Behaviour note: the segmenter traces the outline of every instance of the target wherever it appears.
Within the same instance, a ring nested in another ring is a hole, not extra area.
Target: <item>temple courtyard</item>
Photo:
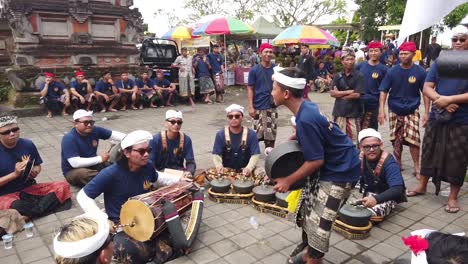
[[[171,264],[212,263],[220,264],[227,263],[235,264],[266,263],[270,264],[285,263],[288,255],[301,240],[301,229],[296,227],[291,221],[266,213],[261,213],[250,205],[226,204],[218,204],[206,198],[204,203],[203,220],[196,241],[190,254],[170,262]],[[445,232],[468,232],[468,185],[463,186],[459,200],[462,209],[456,215],[443,212],[449,185],[443,184],[441,195],[437,196],[433,195],[434,187],[430,184],[427,195],[409,198],[409,202],[399,205],[391,217],[379,225],[372,228],[370,237],[363,240],[349,240],[336,233],[331,235],[330,250],[326,255],[324,263],[410,263],[410,251],[402,242],[401,237],[409,235],[411,231],[423,228],[435,229]],[[54,263],[52,241],[60,227],[82,212],[75,199],[78,188],[72,187],[73,195],[73,209],[34,220],[34,236],[27,239],[24,232],[15,235],[13,248],[8,250],[0,246],[0,264],[30,263],[39,264]],[[247,106],[246,90],[236,88],[229,88],[225,103],[212,105],[198,104],[193,112],[191,108],[182,105],[176,108],[184,112],[184,122],[182,130],[192,138],[197,168],[208,168],[212,166],[211,153],[215,132],[224,126],[225,122],[224,108],[233,102]],[[37,178],[39,182],[63,180],[60,163],[61,139],[72,127],[71,116],[48,118],[44,115],[40,116],[20,118],[21,137],[31,139],[37,146],[44,162],[42,172]],[[154,134],[162,130],[166,108],[98,114],[95,115],[96,125],[127,133],[137,129],[147,130]],[[279,126],[277,143],[285,141],[291,131],[289,120],[291,113],[282,106],[279,110]],[[310,93],[310,98],[319,105],[324,113],[330,117],[334,101],[326,94]],[[416,180],[412,174],[412,162],[409,156],[409,150],[405,147],[403,172],[407,188],[414,186]],[[388,140],[388,123],[380,129],[386,139],[384,143],[386,149],[391,151],[391,146]],[[106,151],[109,147],[111,142],[100,142],[99,151]],[[250,217],[255,217],[260,224],[256,230],[249,222]],[[250,126],[250,118],[244,118],[244,124]],[[98,197],[98,202],[101,206],[104,201]]]

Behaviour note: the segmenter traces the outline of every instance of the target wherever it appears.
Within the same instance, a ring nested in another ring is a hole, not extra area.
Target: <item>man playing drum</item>
[[[227,116],[228,126],[218,131],[216,135],[212,153],[215,166],[218,173],[224,173],[225,168],[230,168],[237,171],[241,171],[244,176],[248,177],[257,175],[263,177],[264,173],[262,173],[263,168],[255,168],[260,156],[259,143],[255,131],[242,125],[242,123],[244,116],[244,107],[236,104],[233,104],[225,109]]]
[[[306,83],[305,75],[296,68],[275,69],[276,73],[272,76],[274,81],[272,95],[275,105],[284,105],[296,116],[296,138],[303,151],[305,161],[301,167],[289,176],[275,179],[275,190],[281,192],[287,192],[292,184],[305,178],[306,182],[302,195],[299,208],[300,221],[303,231],[303,241],[292,255],[301,251],[306,247],[306,250],[289,260],[289,263],[304,262],[310,264],[321,263],[322,258],[328,250],[332,225],[343,202],[348,198],[350,191],[359,178],[360,168],[359,156],[351,139],[342,132],[336,124],[330,121],[322,114],[315,103],[305,101],[302,97],[304,87]],[[318,172],[318,176],[313,177],[308,176]]]
[[[166,113],[166,125],[167,130],[162,131],[154,135],[150,145],[151,149],[150,158],[157,170],[162,171],[167,168],[179,170],[185,170],[185,177],[193,177],[196,169],[196,165],[194,157],[191,138],[187,135],[180,131],[183,123],[183,116],[181,111],[169,110]]]
[[[168,176],[162,173],[158,174],[149,158],[151,150],[148,143],[152,139],[152,135],[146,131],[138,130],[130,133],[121,141],[122,157],[118,162],[104,169],[79,192],[77,196],[77,201],[85,212],[96,212],[100,210],[94,199],[104,193],[104,204],[106,212],[110,219],[114,224],[118,224],[120,220],[120,211],[123,204],[130,198],[134,196],[149,192],[153,184],[164,185],[170,185],[180,180],[177,177]],[[133,239],[123,232],[118,232],[114,238],[114,254],[120,262],[129,263],[145,263],[152,260],[156,263],[163,263],[178,255],[179,252],[174,252],[169,241],[169,237],[167,233],[163,233],[154,239],[144,242],[140,242]],[[181,181],[187,179],[182,176]]]

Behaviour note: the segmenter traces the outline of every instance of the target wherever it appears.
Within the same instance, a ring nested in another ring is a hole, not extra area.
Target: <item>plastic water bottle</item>
[[[256,230],[259,228],[259,223],[256,217],[255,216],[251,216],[249,220],[250,225]]]
[[[103,117],[102,120],[103,121],[107,121],[109,119],[107,117]]]

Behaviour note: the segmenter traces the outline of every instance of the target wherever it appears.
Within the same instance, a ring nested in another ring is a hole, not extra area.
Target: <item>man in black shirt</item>
[[[349,136],[351,140],[358,144],[358,134],[360,130],[360,124],[363,113],[363,107],[359,97],[365,92],[365,83],[363,75],[354,68],[355,64],[355,52],[351,49],[344,49],[341,56],[341,61],[344,67],[344,71],[334,75],[332,89],[329,94],[335,98],[335,102],[332,115],[333,115],[335,121],[343,132]]]
[[[427,46],[425,54],[426,62],[426,67],[430,67],[432,65],[431,62],[434,62],[438,57],[440,53],[442,48],[441,47],[437,42],[436,44],[436,37],[432,37],[431,42],[431,44]]]
[[[306,44],[302,44],[301,47],[301,53],[297,66],[305,75],[308,87],[306,86],[304,90],[303,98],[305,99],[309,99],[308,97],[308,93],[313,86],[314,84],[314,80],[316,77],[315,67],[315,63],[314,58],[311,53],[308,46]],[[316,92],[317,88],[315,88]]]

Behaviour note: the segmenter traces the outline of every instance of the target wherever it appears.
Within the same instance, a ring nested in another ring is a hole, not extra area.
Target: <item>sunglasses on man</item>
[[[149,148],[135,149],[130,149],[133,151],[137,152],[142,156],[146,155],[144,154],[146,153],[150,154],[152,150],[152,148],[148,147]]]
[[[233,115],[227,115],[227,116],[229,120],[236,119],[240,119],[241,117],[241,115],[239,114],[235,114]]]
[[[75,122],[82,123],[86,126],[92,126],[96,123],[95,122],[94,120],[88,120],[84,121],[77,121]]]
[[[13,132],[14,133],[18,132],[20,129],[19,127],[17,127],[1,132],[0,133],[2,135],[8,135]]]
[[[450,40],[455,43],[459,41],[460,43],[464,43],[466,40],[466,38],[453,38]]]
[[[181,120],[165,120],[170,123],[172,124],[170,125],[175,125],[175,124],[179,125],[179,126],[183,124],[183,121]]]

